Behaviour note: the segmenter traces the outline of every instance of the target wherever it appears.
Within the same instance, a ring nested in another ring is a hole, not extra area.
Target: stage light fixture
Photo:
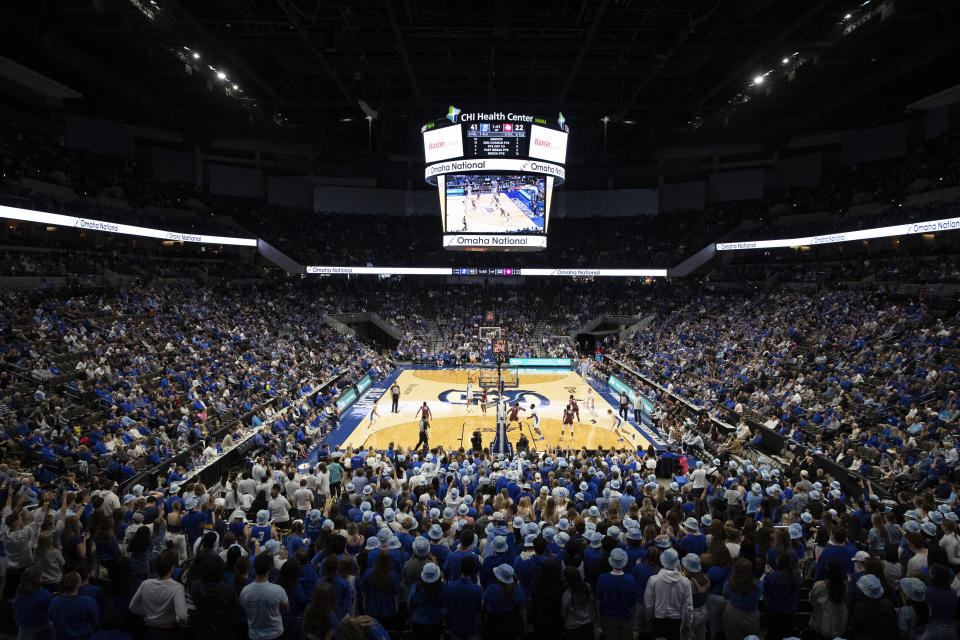
[[[193,52],[192,56],[194,60],[199,60],[201,56],[200,55],[198,52]]]
[[[226,75],[225,73],[221,71],[222,72],[217,72],[217,78],[221,80],[225,80],[226,79]]]
[[[753,84],[758,85],[763,84],[763,83],[765,79],[763,75],[757,75],[753,80]]]

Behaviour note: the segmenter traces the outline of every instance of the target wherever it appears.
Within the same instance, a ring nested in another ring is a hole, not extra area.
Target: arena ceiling
[[[659,146],[721,140],[781,139],[798,131],[869,124],[902,114],[904,104],[950,85],[960,36],[957,3],[951,0],[566,0],[459,2],[352,0],[333,2],[296,0],[39,0],[0,5],[1,54],[84,93],[82,101],[67,108],[163,126],[175,125],[198,137],[234,134],[263,135],[321,144],[333,156],[363,156],[399,159],[417,149],[418,125],[445,113],[448,105],[551,113],[563,111],[573,131],[574,154],[585,162],[599,156],[635,161]]]

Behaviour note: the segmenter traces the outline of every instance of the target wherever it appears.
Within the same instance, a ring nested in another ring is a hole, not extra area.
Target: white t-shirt
[[[288,512],[291,506],[287,498],[279,494],[276,498],[272,498],[268,503],[268,508],[270,512],[272,520],[277,523],[284,523],[289,521],[289,514]]]
[[[305,510],[312,501],[312,492],[305,487],[303,487],[294,492],[294,497],[298,510]]]

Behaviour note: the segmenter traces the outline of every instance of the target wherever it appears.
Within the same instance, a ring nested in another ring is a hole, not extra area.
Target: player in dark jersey
[[[508,418],[508,425],[515,421],[519,424],[520,423],[519,412],[524,410],[518,405],[520,404],[515,402],[512,406],[509,411]]]
[[[487,409],[487,395],[488,391],[485,386],[482,390],[480,405],[481,410],[483,417],[486,417]]]
[[[430,409],[425,401],[415,414],[415,418],[421,417],[425,420],[433,419],[432,413]]]
[[[579,408],[577,403],[572,393],[569,397],[569,404],[576,416],[577,424],[580,425],[581,421],[579,413]]]
[[[564,408],[562,421],[560,439],[562,440],[568,424],[572,441],[574,435],[573,418],[575,413],[572,406],[569,404]]]

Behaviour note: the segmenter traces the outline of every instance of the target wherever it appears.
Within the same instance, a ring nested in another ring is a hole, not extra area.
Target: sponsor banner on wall
[[[357,392],[352,387],[342,392],[335,402],[335,404],[338,410],[343,411],[355,402],[357,398]]]

